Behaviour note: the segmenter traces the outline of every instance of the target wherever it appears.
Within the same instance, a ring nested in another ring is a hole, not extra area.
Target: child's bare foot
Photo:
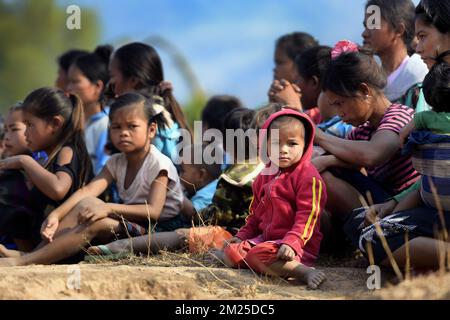
[[[308,288],[311,289],[315,290],[316,289],[326,280],[326,276],[323,272],[313,268],[309,268],[304,270],[304,272],[303,276],[301,280],[306,283]]]
[[[92,246],[87,249],[87,254],[92,255],[103,255],[120,254],[124,253],[125,254],[130,253],[132,252],[129,239],[121,239],[123,240],[119,240],[106,244],[107,245]]]
[[[20,257],[22,254],[23,253],[17,250],[14,250],[8,249],[3,245],[0,244],[0,257],[11,258],[16,257]]]
[[[322,283],[326,280],[326,277],[324,273],[312,267],[309,267],[302,264],[299,264],[294,268],[292,276],[306,284],[309,289],[317,289],[320,285]]]
[[[206,263],[215,265],[219,263],[222,265],[225,264],[224,259],[224,254],[223,250],[213,249],[212,249],[207,252],[206,252],[204,256],[204,260]]]
[[[0,267],[6,267],[15,266],[19,265],[17,258],[0,258]]]

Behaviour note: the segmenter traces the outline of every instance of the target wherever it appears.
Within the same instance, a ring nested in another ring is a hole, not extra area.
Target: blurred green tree
[[[69,30],[66,26],[66,20],[71,15],[66,13],[66,7],[58,5],[56,0],[0,0],[0,112],[4,112],[11,104],[23,99],[33,89],[44,86],[53,86],[56,78],[57,66],[56,60],[59,55],[69,49],[76,48],[91,50],[97,45],[100,37],[100,30],[95,11],[85,8],[81,8],[81,29]]]

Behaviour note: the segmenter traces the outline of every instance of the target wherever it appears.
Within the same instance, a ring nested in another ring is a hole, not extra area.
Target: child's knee
[[[107,238],[109,239],[113,234],[117,232],[117,228],[120,226],[120,222],[116,220],[109,218],[103,218],[105,219],[98,220],[94,222],[88,226],[85,232],[87,233],[88,238]]]
[[[229,267],[234,268],[238,268],[239,265],[241,265],[245,257],[243,255],[240,251],[241,251],[239,248],[239,244],[234,243],[227,246],[223,249],[224,255],[224,263]]]
[[[247,254],[246,259],[247,264],[248,263],[249,267],[256,271],[261,272],[266,269],[266,267],[273,263],[277,260],[278,246],[274,243],[262,243],[252,248]]]
[[[75,211],[79,211],[88,208],[93,205],[96,204],[103,203],[103,201],[95,197],[86,197],[79,201],[75,207],[77,209],[79,209]]]

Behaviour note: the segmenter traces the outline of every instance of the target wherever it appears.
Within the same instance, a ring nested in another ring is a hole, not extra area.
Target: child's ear
[[[320,87],[319,78],[316,76],[312,76],[312,84],[314,88],[315,89],[319,89]]]
[[[157,124],[155,122],[151,122],[148,127],[148,134],[150,139],[153,139],[155,137],[157,129]]]
[[[56,115],[58,116],[55,116],[51,119],[50,124],[53,127],[54,131],[58,131],[61,130],[64,124],[64,118],[60,115]]]
[[[94,83],[96,87],[96,94],[99,94],[100,95],[103,90],[104,90],[105,86],[103,82],[104,81],[98,80]]]
[[[406,32],[406,28],[404,23],[400,23],[397,27],[397,30],[396,28],[395,33],[399,36],[397,37],[402,38],[405,32]]]
[[[359,91],[360,91],[363,97],[367,97],[371,95],[372,92],[369,86],[365,83],[361,83],[359,87]]]

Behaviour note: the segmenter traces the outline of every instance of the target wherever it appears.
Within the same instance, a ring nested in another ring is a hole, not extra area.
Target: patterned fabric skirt
[[[449,232],[450,224],[450,212],[443,213],[445,223],[443,225],[436,209],[424,206],[421,207],[395,213],[385,217],[372,225],[365,227],[364,222],[365,209],[361,208],[355,209],[344,226],[344,230],[347,236],[354,245],[368,258],[368,252],[367,245],[371,246],[375,263],[378,264],[387,258],[386,252],[376,226],[379,226],[391,252],[401,248],[406,242],[418,237],[426,237],[439,239],[445,229]]]

